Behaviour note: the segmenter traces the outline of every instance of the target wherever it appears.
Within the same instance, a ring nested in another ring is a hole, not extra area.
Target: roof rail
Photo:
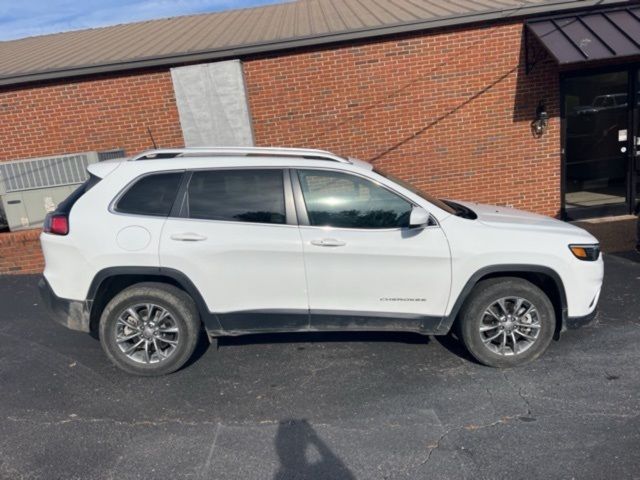
[[[351,163],[350,160],[323,150],[288,148],[260,147],[192,147],[188,148],[164,149],[147,150],[131,158],[131,161],[184,157],[221,156],[255,156],[292,157],[316,160],[324,160],[345,163]]]

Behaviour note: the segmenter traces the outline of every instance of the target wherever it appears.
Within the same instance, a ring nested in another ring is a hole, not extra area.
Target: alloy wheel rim
[[[180,331],[173,315],[164,307],[151,303],[137,304],[127,308],[120,314],[116,322],[115,335],[116,343],[121,351],[131,360],[137,363],[148,364],[156,364],[164,361],[172,355],[178,347],[180,339]]]
[[[530,301],[521,297],[503,297],[490,304],[483,313],[479,329],[480,338],[487,349],[501,356],[510,356],[521,355],[532,347],[539,338],[541,329],[540,315],[535,305]]]

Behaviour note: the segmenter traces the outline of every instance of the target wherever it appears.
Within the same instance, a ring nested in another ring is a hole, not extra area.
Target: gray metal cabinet
[[[40,227],[47,213],[53,211],[57,206],[63,200],[89,177],[86,168],[89,164],[98,162],[98,152],[88,152],[76,154],[5,162],[0,162],[0,198],[10,231]]]

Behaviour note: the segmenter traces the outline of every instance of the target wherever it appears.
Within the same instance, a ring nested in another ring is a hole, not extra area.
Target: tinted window
[[[134,214],[158,216],[168,216],[175,200],[182,176],[182,172],[173,172],[145,176],[136,182],[121,198],[118,202],[116,208],[118,212]]]
[[[366,179],[357,176],[336,172],[303,170],[298,172],[310,223],[315,226],[330,226],[344,228],[374,229],[408,227],[412,205],[392,192]]]
[[[188,210],[190,218],[260,223],[284,224],[286,220],[282,170],[246,170],[223,170],[194,172],[189,185],[188,194]]]
[[[384,171],[374,167],[373,171],[378,174],[386,178],[403,187],[431,203],[435,205],[439,208],[451,214],[455,214],[458,212],[456,210],[445,203],[411,184],[389,174]]]

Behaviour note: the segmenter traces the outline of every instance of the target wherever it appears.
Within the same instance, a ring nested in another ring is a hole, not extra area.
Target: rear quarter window
[[[170,172],[147,175],[139,179],[131,186],[126,191],[116,203],[115,210],[120,213],[167,217],[170,213],[174,202],[183,176],[183,172]]]

